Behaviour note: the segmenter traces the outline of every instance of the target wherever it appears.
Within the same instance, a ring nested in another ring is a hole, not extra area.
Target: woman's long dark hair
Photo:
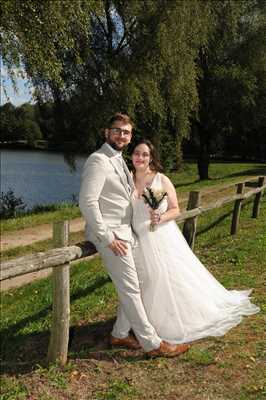
[[[150,169],[155,172],[162,172],[163,170],[163,168],[160,162],[159,156],[157,151],[155,147],[150,140],[146,139],[140,139],[136,144],[135,143],[131,152],[131,156],[136,148],[136,147],[142,144],[144,144],[149,148],[150,152],[151,161],[150,162]],[[133,174],[134,173],[135,175],[135,169],[132,163]]]

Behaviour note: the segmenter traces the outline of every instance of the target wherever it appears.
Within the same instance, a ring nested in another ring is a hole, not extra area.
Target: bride
[[[161,167],[155,150],[151,142],[144,139],[135,146],[132,153],[133,175],[136,188],[132,198],[133,210],[133,219],[132,226],[138,237],[140,243],[135,252],[135,261],[139,278],[144,306],[149,320],[161,338],[173,344],[186,343],[205,337],[223,335],[229,330],[240,323],[243,315],[250,315],[259,312],[259,308],[250,302],[249,297],[251,290],[238,291],[225,289],[201,263],[191,250],[174,220],[180,212],[175,189],[168,177],[161,173]],[[153,192],[162,191],[168,193],[160,205],[158,210],[154,211],[146,204],[142,195],[146,187],[151,188]],[[151,223],[157,226],[154,231],[149,230]]]

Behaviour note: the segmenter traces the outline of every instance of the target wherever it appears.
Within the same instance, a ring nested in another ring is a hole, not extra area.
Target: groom
[[[99,150],[90,155],[84,166],[82,177],[79,201],[80,208],[86,222],[86,239],[92,242],[97,249],[116,288],[120,302],[116,321],[113,327],[110,340],[111,345],[123,346],[133,349],[143,348],[150,357],[161,356],[174,357],[188,350],[188,345],[173,345],[160,339],[147,317],[142,301],[141,296],[138,277],[133,257],[134,247],[136,243],[131,229],[132,209],[130,198],[134,185],[131,175],[122,156],[122,152],[131,141],[133,124],[129,116],[118,113],[111,117],[108,127],[105,131],[105,142]],[[129,333],[132,328],[137,339]]]

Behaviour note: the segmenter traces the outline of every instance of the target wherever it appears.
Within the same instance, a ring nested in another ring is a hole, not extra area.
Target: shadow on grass
[[[116,362],[118,361],[137,361],[143,358],[143,352],[124,349],[110,348],[109,342],[109,338],[112,328],[114,322],[114,318],[107,320],[89,324],[85,324],[81,326],[72,326],[70,329],[69,351],[68,360],[100,360]],[[39,334],[19,335],[16,338],[16,344],[9,342],[10,347],[6,354],[2,353],[3,359],[1,362],[1,374],[26,374],[40,367],[47,367],[46,359],[49,342],[50,332],[47,330]]]
[[[201,180],[197,179],[186,183],[174,184],[175,189],[176,188],[181,187],[191,186],[189,185],[195,184],[201,182]]]
[[[4,329],[0,332],[1,340],[1,373],[6,373],[7,371],[15,373],[22,372],[28,372],[37,364],[42,364],[45,359],[48,347],[50,332],[48,331],[44,331],[40,333],[22,334],[21,335],[20,330],[35,322],[46,319],[53,307],[49,305],[33,315],[26,317]],[[110,281],[110,277],[100,277],[91,285],[86,288],[78,290],[71,296],[71,301],[77,300],[79,298],[87,296]],[[70,347],[73,342],[74,344],[73,338],[81,327],[71,327],[70,332]],[[92,330],[90,336],[93,338],[102,337],[101,333],[101,329],[91,327]]]
[[[196,236],[199,236],[209,231],[213,228],[215,227],[225,220],[228,216],[232,215],[232,211],[229,211],[218,218],[207,226],[202,229],[197,231]]]
[[[220,176],[216,178],[213,178],[213,180],[219,180],[222,178],[240,177],[242,176],[249,175],[254,175],[261,176],[266,175],[266,167],[263,165],[257,165],[252,168],[245,170],[222,176],[222,177]]]
[[[34,322],[38,321],[47,317],[48,313],[52,310],[52,304],[43,309],[33,315],[31,315],[8,327],[9,328],[3,329],[0,333],[2,343],[13,338],[16,338],[19,331],[27,325]],[[101,277],[96,280],[93,284],[83,289],[78,290],[71,296],[70,301],[73,301],[86,296],[92,293],[97,289],[103,286],[108,282],[110,282],[110,277]]]
[[[145,357],[142,350],[131,350],[124,348],[112,348],[109,343],[109,340],[113,325],[116,319],[114,318],[87,325],[73,327],[69,345],[69,359],[80,359],[104,361],[121,362],[129,361],[134,362],[141,360]]]
[[[222,222],[228,217],[233,214],[234,202],[232,202],[232,209],[226,213],[225,213],[217,218],[211,223],[209,224],[205,227],[200,230],[197,231],[196,236],[199,236],[209,231],[213,228],[217,226]],[[248,199],[250,200],[245,200],[241,207],[242,209],[243,210],[248,207],[250,206],[253,201],[253,199]]]
[[[262,176],[266,175],[266,167],[263,165],[257,165],[252,168],[234,173],[216,177],[209,177],[209,179],[204,180],[207,181],[217,181],[221,179],[227,178],[240,177],[246,177],[246,175],[253,175]],[[175,189],[176,188],[180,187],[184,187],[203,182],[203,180],[197,179],[192,181],[184,183],[180,183],[174,184]],[[246,185],[246,186],[257,187],[257,182],[255,181],[256,182],[251,182]]]
[[[100,277],[91,285],[89,287],[81,288],[72,293],[70,297],[70,301],[72,304],[72,302],[88,295],[92,293],[97,289],[98,289],[103,286],[107,283],[111,282],[111,279],[108,277],[110,276],[104,276]]]

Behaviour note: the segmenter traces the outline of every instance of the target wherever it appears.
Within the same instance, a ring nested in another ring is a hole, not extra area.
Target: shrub
[[[0,201],[0,214],[1,218],[8,218],[15,217],[20,213],[24,211],[26,207],[26,205],[22,199],[23,198],[17,197],[15,196],[14,192],[10,189],[6,192],[8,193],[1,192]]]

